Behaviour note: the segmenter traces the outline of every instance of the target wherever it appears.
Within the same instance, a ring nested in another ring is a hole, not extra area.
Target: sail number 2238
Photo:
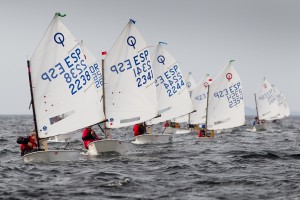
[[[87,65],[85,63],[84,56],[83,56],[80,48],[77,48],[70,52],[68,56],[64,57],[61,62],[57,63],[55,66],[50,68],[45,72],[41,74],[41,79],[50,83],[56,80],[60,77],[60,79],[64,79],[64,80],[68,85],[71,94],[74,95],[80,90],[91,80],[91,76],[88,69]]]

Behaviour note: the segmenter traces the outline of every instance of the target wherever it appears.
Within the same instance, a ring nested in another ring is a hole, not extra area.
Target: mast
[[[258,121],[259,121],[259,117],[257,104],[256,93],[254,93],[255,101],[256,109]]]
[[[105,116],[106,116],[105,105],[105,89],[104,84],[105,86],[104,67],[104,60],[103,58],[101,63],[102,65],[102,84],[103,82],[102,86],[102,90],[103,94],[102,93],[103,101],[103,111]],[[104,133],[107,138],[106,131],[106,122],[104,122]]]
[[[192,113],[189,113],[188,116],[188,126],[191,126],[190,125],[190,114]],[[189,95],[191,99],[192,91],[189,91]],[[191,74],[191,72],[189,72],[189,77]],[[193,110],[193,112],[194,112],[194,111]],[[188,128],[189,128],[190,127],[188,127]]]
[[[192,113],[189,113],[188,116],[188,124],[190,127],[190,114]],[[190,98],[192,93],[193,92],[189,92]],[[194,111],[193,110],[193,112],[194,112]]]
[[[206,119],[205,126],[206,130],[208,130],[207,127],[208,111],[208,107],[209,97],[209,87],[210,87],[208,83],[208,87],[207,85],[208,89],[207,94],[207,100],[206,113]]]
[[[32,86],[31,72],[30,69],[30,62],[31,61],[27,60],[28,74],[30,87],[31,99],[33,113],[34,123],[35,128],[36,132],[37,144],[38,150],[40,150],[40,146],[38,132],[37,124],[36,119],[36,115],[34,101]]]

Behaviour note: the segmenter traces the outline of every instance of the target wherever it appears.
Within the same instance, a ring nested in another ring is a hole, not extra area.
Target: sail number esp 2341
[[[132,70],[136,81],[137,87],[140,87],[144,85],[153,79],[153,73],[152,69],[151,62],[148,58],[149,54],[148,50],[144,50],[144,51],[138,54],[133,56],[132,58],[124,60],[124,61],[110,67],[111,72],[118,74],[119,74],[128,70]]]

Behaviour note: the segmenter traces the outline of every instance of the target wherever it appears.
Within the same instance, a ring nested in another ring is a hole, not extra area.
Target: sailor
[[[144,123],[138,123],[140,124],[135,124],[133,128],[134,135],[135,137],[139,135],[145,134],[146,132],[146,127]]]
[[[35,129],[31,132],[30,136],[24,137],[18,137],[17,142],[17,143],[21,145],[20,146],[21,156],[25,156],[24,155],[32,152],[37,151],[37,144],[36,139],[37,141]]]
[[[201,137],[206,137],[206,131],[204,123],[202,126],[201,124],[201,129],[199,130],[198,135],[199,139]]]
[[[255,126],[256,124],[260,124],[260,122],[258,118],[259,117],[255,117],[255,119],[252,123],[252,126]]]
[[[84,128],[82,132],[82,138],[84,145],[85,148],[88,149],[89,142],[90,143],[101,139],[97,136],[97,135],[92,128],[92,126],[87,126],[89,127]]]
[[[171,122],[170,125],[173,129],[174,128],[177,127],[175,125],[176,123],[175,122]]]
[[[171,126],[170,125],[169,121],[166,121],[164,124],[164,128]]]

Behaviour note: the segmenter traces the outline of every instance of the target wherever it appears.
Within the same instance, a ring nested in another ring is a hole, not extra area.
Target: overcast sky
[[[24,1],[10,0],[0,0],[0,31],[1,37],[0,60],[1,64],[0,83],[1,95],[0,114],[32,114],[29,108],[30,96],[26,60],[31,57],[56,11],[67,14],[63,21],[77,39],[83,40],[88,48],[100,58],[100,52],[110,49],[130,18],[135,18],[137,27],[149,45],[154,45],[161,41],[168,42],[167,48],[182,65],[182,70],[185,74],[191,71],[195,81],[200,81],[207,72],[213,77],[232,59],[236,60],[234,66],[240,75],[244,89],[245,102],[248,107],[255,108],[254,97],[253,93],[261,82],[264,76],[280,90],[287,98],[292,111],[299,111],[300,88],[300,1],[296,0],[145,0],[45,0],[28,0]]]

